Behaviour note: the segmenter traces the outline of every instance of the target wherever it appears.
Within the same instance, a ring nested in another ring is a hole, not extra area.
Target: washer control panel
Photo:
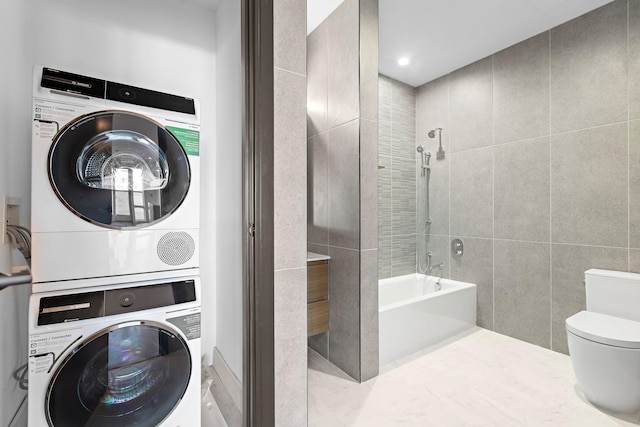
[[[162,307],[196,301],[195,281],[191,279],[141,286],[55,296],[42,298],[39,303],[38,325],[46,325],[70,322]]]

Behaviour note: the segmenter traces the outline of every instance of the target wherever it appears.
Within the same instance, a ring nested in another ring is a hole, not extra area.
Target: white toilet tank
[[[640,274],[607,270],[591,269],[585,272],[586,300],[586,310],[636,321],[640,321]]]

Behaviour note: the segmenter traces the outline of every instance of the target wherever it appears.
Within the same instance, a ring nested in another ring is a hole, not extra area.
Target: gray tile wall
[[[298,426],[307,424],[307,402],[306,275],[307,157],[306,78],[306,0],[275,0],[273,4],[274,22],[274,270],[274,353],[275,375],[275,424],[279,426]]]
[[[308,104],[307,213],[307,244],[310,251],[331,255],[329,270],[329,333],[309,338],[309,345],[355,379],[363,381],[378,375],[377,273],[378,239],[378,187],[377,182],[378,110],[377,63],[378,17],[377,0],[346,0],[315,30],[308,36]]]
[[[378,209],[379,217],[378,230],[379,264],[378,270],[380,279],[416,272],[416,220],[417,216],[416,183],[416,96],[415,88],[380,74],[378,81],[379,95],[378,158]]]
[[[360,380],[365,381],[375,377],[379,374],[378,271],[378,185],[377,181],[378,167],[378,61],[379,17],[378,0],[360,0],[360,79],[360,197],[360,228],[361,232],[360,245]]]
[[[442,126],[445,158],[432,162],[431,215],[433,219],[429,247],[438,263],[444,259],[450,266],[444,271],[453,278],[478,284],[478,325],[566,354],[565,318],[585,308],[583,278],[585,269],[596,268],[640,272],[640,76],[640,0],[619,0],[417,88],[417,144],[423,144],[435,154],[438,142],[427,138],[427,131]],[[465,254],[461,260],[450,260],[448,243],[455,237],[465,242]],[[380,199],[381,235],[389,232],[389,213],[393,205]],[[381,195],[394,194],[390,174],[381,174]],[[403,247],[394,243],[385,248],[380,243],[381,260]],[[380,130],[381,157],[388,144],[389,135]],[[381,265],[381,276],[390,274],[390,268]],[[381,101],[389,84],[381,82]],[[389,113],[381,107],[381,121]]]

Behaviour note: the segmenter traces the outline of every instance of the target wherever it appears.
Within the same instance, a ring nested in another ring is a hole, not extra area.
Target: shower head
[[[436,128],[428,132],[428,136],[431,138],[435,138],[436,132],[440,133],[442,132],[442,128]]]

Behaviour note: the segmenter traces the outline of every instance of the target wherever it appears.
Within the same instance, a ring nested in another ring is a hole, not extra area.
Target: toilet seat
[[[589,311],[582,311],[566,319],[566,325],[567,331],[579,337],[599,343],[617,347],[632,349],[640,349],[640,322],[630,320]]]

